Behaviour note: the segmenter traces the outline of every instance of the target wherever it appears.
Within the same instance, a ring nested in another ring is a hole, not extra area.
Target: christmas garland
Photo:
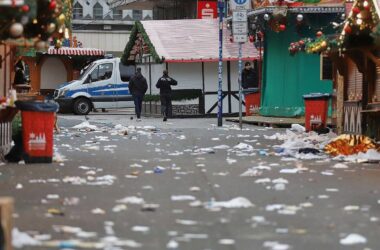
[[[138,34],[141,34],[143,38],[145,44],[149,47],[150,53],[152,57],[154,62],[158,63],[162,63],[164,58],[160,58],[160,57],[157,53],[155,48],[145,30],[142,23],[138,21],[139,22],[136,22],[131,32],[130,38],[124,50],[124,52],[121,58],[121,61],[125,64],[129,64],[128,60],[130,56],[130,54],[132,50],[135,45],[135,42],[137,38]]]
[[[305,52],[309,54],[321,53],[326,51],[330,51],[338,49],[338,45],[336,37],[328,37],[324,35],[320,32],[318,32],[316,38],[304,38],[296,42],[291,43],[288,49],[290,54],[290,55],[294,55],[299,52]]]

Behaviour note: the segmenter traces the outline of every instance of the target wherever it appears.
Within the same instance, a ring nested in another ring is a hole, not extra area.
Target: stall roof
[[[163,20],[143,21],[136,24],[132,32],[141,33],[145,43],[149,44],[150,52],[155,57],[156,61],[167,62],[211,62],[218,61],[219,57],[219,25],[217,19],[188,19],[186,20]],[[230,32],[224,24],[223,61],[232,61],[238,59],[238,43],[234,43],[230,41]],[[242,52],[244,60],[251,60],[259,58],[259,53],[252,43],[246,42],[243,46]],[[136,34],[131,34],[130,40],[123,56],[124,59],[129,58],[138,37]]]
[[[78,56],[103,56],[105,55],[105,51],[100,49],[90,48],[78,48],[64,47],[57,49],[53,47],[50,47],[47,52],[47,54],[52,55],[59,55]]]

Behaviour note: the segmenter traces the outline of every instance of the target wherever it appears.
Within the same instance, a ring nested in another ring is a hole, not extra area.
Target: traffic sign
[[[230,9],[232,10],[243,9],[247,10],[251,8],[251,0],[230,0]]]
[[[233,32],[234,35],[245,34],[247,34],[248,30],[248,23],[246,22],[233,22],[232,28]]]
[[[237,43],[244,43],[248,41],[248,37],[246,33],[245,35],[233,35],[233,41]]]
[[[235,10],[237,11],[233,11],[232,21],[235,22],[242,22],[242,21],[246,22],[248,17],[247,16],[247,11],[245,10]]]

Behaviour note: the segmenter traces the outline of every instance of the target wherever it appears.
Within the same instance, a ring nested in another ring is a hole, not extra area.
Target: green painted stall
[[[292,57],[288,51],[289,44],[299,40],[304,37],[315,35],[313,28],[304,27],[297,31],[296,24],[289,21],[287,27],[286,31],[277,33],[268,28],[266,33],[263,76],[262,99],[260,114],[264,116],[294,117],[304,115],[304,103],[302,95],[315,92],[326,93],[332,93],[332,80],[320,80],[320,55],[315,54],[298,53]],[[326,27],[325,33],[327,33],[329,24],[337,15],[331,16],[331,14],[314,14],[307,17],[311,27]],[[291,15],[287,20],[295,20],[295,16]]]

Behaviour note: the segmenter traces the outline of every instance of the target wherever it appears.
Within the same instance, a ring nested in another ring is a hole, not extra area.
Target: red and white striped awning
[[[53,47],[50,47],[48,50],[48,54],[51,55],[59,55],[78,56],[103,56],[105,55],[105,51],[100,49],[90,48],[76,48],[64,47],[57,49]]]

